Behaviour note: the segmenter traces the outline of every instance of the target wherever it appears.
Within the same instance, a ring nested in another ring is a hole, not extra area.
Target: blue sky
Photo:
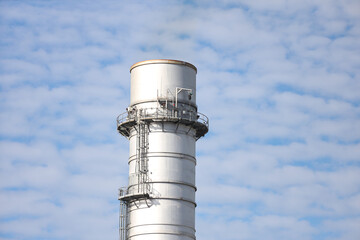
[[[330,240],[353,240],[360,236],[360,4],[357,0],[321,0],[189,1],[15,1],[5,0],[0,3],[0,239],[117,239],[118,212],[117,189],[127,183],[128,141],[116,132],[116,116],[124,111],[129,103],[130,66],[136,62],[149,59],[166,58],[188,61],[198,67],[197,84],[197,96],[199,111],[210,117],[210,133],[197,142],[197,213],[196,218],[197,240],[309,239]]]

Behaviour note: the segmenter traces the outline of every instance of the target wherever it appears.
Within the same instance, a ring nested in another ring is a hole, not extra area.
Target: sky
[[[247,1],[239,0],[127,1],[117,0],[89,1],[1,0],[0,5],[0,240],[83,239],[118,239],[118,210],[117,189],[127,184],[128,140],[116,132],[116,118],[129,105],[130,83],[129,67],[136,62],[151,59],[176,59],[190,62],[198,68],[197,81],[197,102],[199,111],[210,118],[210,132],[197,141],[196,194],[196,235],[198,240],[314,240],[356,240],[360,235],[360,0],[259,0]]]

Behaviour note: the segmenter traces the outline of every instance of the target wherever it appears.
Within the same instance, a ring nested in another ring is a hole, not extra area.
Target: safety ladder
[[[144,199],[148,198],[151,191],[149,182],[150,182],[148,171],[148,153],[149,143],[148,139],[149,135],[149,127],[147,122],[141,120],[142,112],[140,109],[139,118],[136,127],[137,132],[136,153],[136,165],[135,174],[137,178],[137,187],[136,191],[131,191],[131,193],[128,192],[128,189],[124,190],[120,190],[120,196],[125,196],[125,198],[120,198],[119,230],[120,240],[127,240],[127,228],[129,219],[128,218],[128,207],[129,201]],[[145,203],[148,204],[148,202]]]
[[[124,201],[120,200],[120,204],[119,227],[119,232],[120,240],[127,240],[127,203]]]
[[[136,172],[138,176],[138,193],[149,193],[148,165],[148,156],[147,158],[148,149],[149,145],[148,140],[149,131],[147,123],[140,121],[139,120],[137,128],[138,129],[137,138],[136,167]]]

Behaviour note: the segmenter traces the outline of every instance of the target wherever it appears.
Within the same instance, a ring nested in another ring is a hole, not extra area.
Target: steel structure
[[[128,186],[119,189],[120,211],[119,228],[121,240],[195,240],[195,193],[196,189],[195,182],[195,142],[207,133],[209,125],[208,118],[197,111],[196,98],[196,67],[189,63],[175,60],[162,60],[150,60],[136,63],[130,68],[131,78],[131,92],[130,105],[125,113],[119,115],[117,119],[117,128],[120,134],[128,138],[130,143],[129,170]]]

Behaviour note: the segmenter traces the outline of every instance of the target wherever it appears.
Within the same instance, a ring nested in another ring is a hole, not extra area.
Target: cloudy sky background
[[[196,218],[197,240],[332,239],[350,240],[359,239],[360,231],[360,2],[356,0],[267,0],[245,1],[237,0],[162,1],[18,1],[2,0],[0,7],[0,239],[95,239],[118,239],[118,211],[117,188],[127,184],[128,141],[116,132],[116,116],[124,111],[129,103],[130,66],[136,62],[149,59],[164,58],[184,60],[198,66],[197,95],[199,110],[210,118],[210,133],[197,142],[197,213]]]

